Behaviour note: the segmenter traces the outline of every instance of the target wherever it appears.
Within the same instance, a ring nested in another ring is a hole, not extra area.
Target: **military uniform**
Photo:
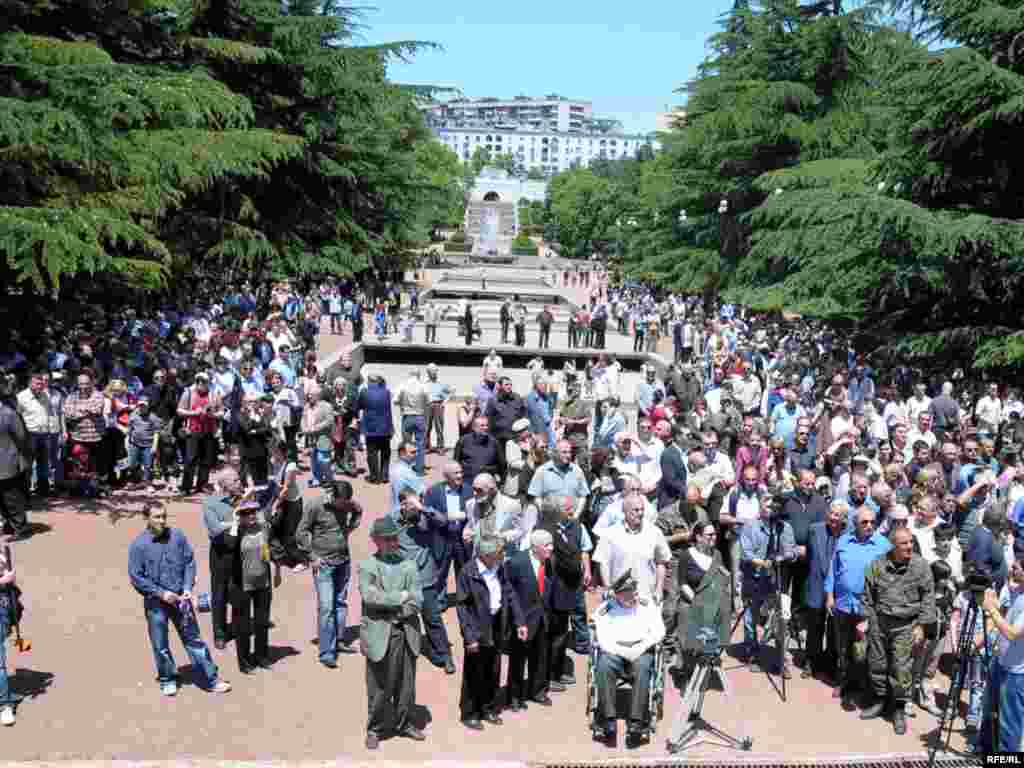
[[[613,732],[616,719],[616,688],[620,679],[631,677],[632,691],[628,726],[630,734],[646,731],[650,685],[653,678],[654,648],[665,636],[665,628],[660,609],[652,600],[638,597],[634,607],[626,607],[614,597],[601,604],[595,613],[595,624],[600,651],[594,674],[598,695],[597,711],[599,724],[603,721],[605,734]]]
[[[394,707],[394,730],[400,734],[412,728],[407,718],[415,699],[415,662],[420,650],[421,637],[420,616],[423,600],[415,561],[401,559],[400,555],[384,556],[378,554],[360,563],[358,570],[360,592],[362,599],[362,615],[360,631],[360,648],[367,661],[368,735],[378,736],[388,729],[384,720],[389,704]],[[409,598],[401,600],[401,592],[406,592]]]
[[[871,685],[876,696],[883,700],[891,693],[893,703],[901,709],[911,694],[913,660],[912,653],[914,625],[928,626],[936,622],[933,576],[930,567],[921,556],[914,554],[907,563],[897,563],[888,555],[879,557],[870,563],[865,572],[863,600],[864,614],[868,622],[868,657]]]

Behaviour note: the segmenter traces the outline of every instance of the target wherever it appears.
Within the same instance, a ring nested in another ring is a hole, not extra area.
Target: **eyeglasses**
[[[487,492],[487,489],[484,488],[474,487],[473,486],[472,490],[474,494],[482,494]]]
[[[873,520],[861,520],[856,523],[860,526],[865,527],[873,527],[875,524]]]

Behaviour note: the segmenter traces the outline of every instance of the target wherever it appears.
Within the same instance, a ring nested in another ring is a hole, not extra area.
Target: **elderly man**
[[[236,519],[235,508],[243,499],[247,501],[254,497],[256,489],[252,489],[243,496],[239,474],[234,469],[229,467],[220,472],[213,480],[215,493],[202,499],[203,520],[210,540],[209,560],[210,580],[211,616],[215,647],[223,651],[231,635],[230,627],[227,618],[234,554],[225,539],[225,535],[230,531]]]
[[[740,549],[741,594],[744,605],[743,623],[744,633],[744,649],[742,656],[748,658],[755,667],[759,664],[759,653],[758,628],[763,605],[780,594],[782,586],[778,566],[795,562],[797,552],[792,527],[781,517],[773,517],[773,512],[782,505],[767,494],[760,500],[758,520],[744,523],[739,537]],[[772,628],[778,648],[780,673],[788,679],[790,675],[786,660],[786,648],[780,643],[781,635]],[[777,621],[781,621],[781,611],[777,615]]]
[[[528,532],[523,527],[522,508],[519,502],[499,492],[496,479],[489,473],[480,473],[473,481],[472,486],[473,498],[466,503],[467,523],[463,533],[463,541],[470,551],[476,552],[483,537],[501,540],[507,556],[520,549],[520,542]]]
[[[469,729],[483,730],[482,720],[494,725],[503,725],[498,699],[500,688],[501,654],[510,612],[509,591],[504,583],[506,579],[502,555],[502,540],[485,536],[478,542],[474,559],[467,563],[459,577],[457,587],[457,609],[464,647],[463,679],[459,705],[462,723]]]
[[[533,530],[529,536],[530,548],[514,554],[505,564],[503,589],[508,595],[512,626],[509,654],[508,681],[508,710],[513,711],[526,710],[528,700],[544,706],[551,706],[552,702],[548,695],[549,671],[549,634],[551,627],[551,609],[555,578],[551,558],[554,550],[553,537],[547,530]],[[524,680],[528,663],[530,676]]]
[[[826,608],[835,624],[838,657],[837,682],[833,697],[841,698],[844,709],[853,711],[852,689],[860,682],[854,677],[853,664],[860,665],[865,655],[864,640],[868,628],[863,606],[864,578],[868,565],[891,548],[890,541],[875,531],[875,513],[867,507],[862,507],[854,512],[855,525],[852,531],[843,535],[836,546],[825,582]]]
[[[890,540],[892,547],[885,556],[878,557],[868,565],[864,578],[863,607],[868,626],[868,656],[871,684],[875,702],[860,714],[862,721],[882,716],[891,699],[893,726],[897,736],[906,733],[905,706],[910,697],[912,682],[912,647],[926,637],[934,637],[937,629],[932,571],[923,558],[913,553],[913,535],[906,527],[894,529]]]
[[[51,460],[56,464],[60,414],[56,413],[49,393],[49,374],[44,369],[32,373],[28,387],[16,395],[16,410],[21,417],[30,439],[31,455],[35,465],[35,493],[45,498],[50,493],[50,470]]]
[[[628,571],[632,573],[641,594],[650,598],[660,605],[664,588],[667,563],[671,562],[671,552],[663,534],[656,524],[656,513],[652,520],[646,520],[644,499],[635,493],[630,493],[622,499],[623,520],[603,530],[593,557],[599,568],[603,584],[611,585]]]
[[[846,501],[837,500],[828,505],[825,521],[811,523],[807,535],[805,548],[806,576],[806,589],[801,593],[794,592],[794,600],[803,595],[802,601],[806,608],[807,641],[805,662],[802,677],[807,678],[816,675],[830,674],[834,670],[835,632],[825,634],[829,619],[826,604],[825,584],[835,550],[844,531],[849,510]]]
[[[439,382],[439,370],[437,364],[431,363],[426,367],[427,377],[426,388],[428,400],[428,406],[425,430],[425,449],[428,454],[435,449],[442,454],[446,451],[444,430],[445,414],[446,407],[454,392],[452,386]],[[431,433],[436,435],[436,448],[431,447]]]
[[[573,499],[569,496],[547,496],[541,504],[541,518],[538,527],[551,533],[554,544],[552,612],[549,643],[550,675],[550,690],[557,692],[564,691],[566,685],[576,682],[567,665],[567,650],[569,645],[570,621],[574,624],[572,628],[572,641],[576,649],[589,645],[589,634],[586,630],[586,613],[584,592],[593,582],[591,568],[592,541],[586,529],[574,515]]]
[[[440,583],[438,562],[434,554],[438,549],[438,542],[446,533],[446,521],[439,517],[436,509],[426,506],[414,489],[406,488],[401,495],[399,550],[403,558],[416,562],[419,583],[423,596],[421,614],[427,637],[425,653],[434,666],[451,674],[455,672],[447,630],[442,619],[442,614],[445,604],[446,582]]]
[[[370,534],[377,553],[360,564],[358,570],[359,588],[362,599],[362,623],[360,631],[360,645],[366,658],[366,677],[369,713],[365,746],[372,750],[379,748],[379,734],[388,730],[417,741],[425,740],[424,734],[409,722],[409,715],[415,700],[415,667],[420,648],[420,613],[422,598],[416,563],[402,558],[399,549],[400,526],[389,516],[374,521]],[[385,718],[389,710],[393,718],[389,726]]]
[[[656,603],[638,592],[638,585],[627,570],[612,585],[613,596],[602,603],[595,613],[596,638],[600,648],[594,675],[598,693],[597,714],[594,729],[594,738],[610,747],[616,747],[617,687],[620,680],[627,679],[631,681],[630,713],[627,728],[627,747],[636,748],[648,737],[648,720],[653,713],[648,712],[649,693],[654,671],[654,648],[666,636],[660,610]]]

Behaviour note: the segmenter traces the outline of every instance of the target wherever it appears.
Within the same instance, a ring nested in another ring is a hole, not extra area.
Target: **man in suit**
[[[806,561],[808,569],[804,605],[806,610],[807,630],[806,658],[801,676],[805,678],[826,674],[834,668],[835,647],[831,633],[826,634],[828,615],[826,608],[825,582],[836,546],[845,529],[849,506],[845,501],[837,500],[830,505],[825,521],[812,523],[809,529],[806,547]]]
[[[527,699],[548,707],[552,703],[548,693],[548,632],[550,620],[550,609],[554,577],[550,559],[554,548],[552,536],[548,531],[534,530],[530,535],[530,548],[513,555],[505,565],[505,589],[507,593],[513,629],[511,633],[508,678],[508,709],[512,711],[525,710]],[[529,666],[529,678],[524,681],[527,662]]]
[[[441,527],[435,542],[434,557],[437,564],[437,587],[441,612],[447,609],[447,588],[449,571],[454,564],[456,579],[469,555],[464,540],[467,517],[466,505],[473,496],[471,486],[465,482],[462,466],[456,462],[448,462],[443,467],[444,481],[435,484],[428,489],[424,496],[423,501],[426,512]]]
[[[362,601],[362,615],[360,631],[360,648],[367,661],[368,718],[366,744],[367,749],[377,750],[381,733],[388,729],[385,722],[385,714],[390,707],[394,710],[393,730],[396,734],[418,741],[425,741],[425,735],[409,722],[409,713],[415,700],[415,664],[420,648],[421,633],[419,616],[423,597],[419,584],[416,562],[402,559],[399,550],[400,527],[390,516],[375,521],[369,533],[377,552],[358,566],[359,584]]]
[[[476,556],[465,565],[457,580],[457,611],[464,644],[463,678],[460,699],[460,713],[462,722],[469,730],[483,730],[482,720],[494,725],[502,725],[498,695],[500,687],[501,654],[509,610],[508,588],[502,584],[505,578],[502,554],[503,541],[495,537],[485,537],[480,539],[476,547]]]
[[[657,506],[659,510],[678,502],[682,508],[679,515],[690,523],[685,509],[686,503],[687,475],[686,463],[689,438],[686,430],[679,425],[673,427],[671,444],[662,452],[660,460],[661,472],[661,478],[657,490]]]
[[[509,553],[519,550],[521,541],[529,531],[524,530],[522,507],[518,501],[499,493],[496,479],[489,473],[481,473],[474,480],[472,486],[473,498],[466,504],[467,518],[466,530],[472,537],[465,545],[470,552],[474,552],[479,541],[485,537],[499,538]]]

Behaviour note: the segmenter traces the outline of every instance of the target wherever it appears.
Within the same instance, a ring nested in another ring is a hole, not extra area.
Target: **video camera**
[[[719,633],[715,627],[707,626],[691,625],[688,632],[684,648],[685,652],[695,657],[713,661],[719,659],[722,649]]]
[[[931,564],[931,571],[933,576],[935,601],[936,607],[945,617],[951,614],[958,593],[957,584],[953,578],[951,566],[945,560],[937,560]]]

